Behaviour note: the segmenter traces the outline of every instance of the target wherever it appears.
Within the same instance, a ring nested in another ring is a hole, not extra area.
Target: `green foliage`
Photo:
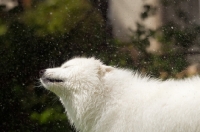
[[[32,9],[28,11],[23,15],[23,19],[26,24],[35,29],[37,34],[41,36],[42,35],[54,34],[67,33],[75,27],[83,18],[88,11],[91,10],[91,6],[84,0],[65,0],[59,1],[53,0],[50,0],[39,3]]]
[[[144,10],[141,14],[141,18],[144,19],[148,18],[148,17],[156,14],[157,8],[147,4],[146,4],[142,7],[144,7]]]
[[[43,113],[33,112],[30,116],[30,118],[33,120],[39,121],[40,124],[47,124],[48,122],[55,121],[63,121],[67,122],[66,117],[66,115],[64,114],[60,114],[64,111],[60,110],[60,108],[59,106],[56,110],[53,109],[49,109],[49,108],[43,111],[41,112]]]
[[[7,31],[7,28],[5,24],[1,21],[0,22],[0,36],[4,35]]]
[[[148,73],[152,73],[150,74],[154,76],[159,76],[161,71],[162,72],[166,72],[171,76],[173,76],[185,68],[187,64],[185,60],[185,57],[183,53],[182,54],[180,50],[173,50],[174,46],[181,46],[177,44],[179,44],[183,47],[187,47],[187,45],[190,46],[192,42],[192,39],[195,39],[193,34],[192,33],[193,37],[189,35],[186,31],[180,31],[176,30],[176,29],[172,30],[170,25],[165,26],[160,29],[153,31],[144,27],[143,25],[138,24],[137,29],[138,30],[133,31],[134,36],[133,34],[132,42],[134,46],[137,50],[139,55],[138,58],[138,64],[135,64],[137,70],[138,69],[144,70]],[[151,37],[155,39],[156,39],[160,42],[162,42],[162,55],[149,53],[145,49],[150,45],[149,38]],[[187,38],[184,38],[186,34]]]
[[[189,19],[187,13],[179,9],[177,9],[176,14],[177,12],[176,16],[178,19],[179,17],[182,22],[182,24],[188,25],[183,28],[183,26],[177,24],[173,21],[171,21],[167,23],[163,26],[156,30],[152,30],[139,23],[137,25],[137,29],[133,31],[132,43],[136,49],[139,55],[138,54],[137,62],[140,62],[135,64],[136,69],[140,69],[155,76],[160,76],[161,71],[162,72],[166,72],[168,75],[168,77],[174,77],[188,65],[186,59],[188,48],[189,48],[194,44],[195,44],[199,35],[200,35],[199,26],[195,24],[192,24],[188,23]],[[149,38],[152,38],[158,41],[158,42],[162,44],[159,53],[156,54],[148,53],[146,49],[150,44]],[[155,16],[157,8],[151,5],[146,5],[145,4],[143,13],[141,13],[141,18],[145,19],[154,14]],[[162,1],[164,6],[172,6],[176,7],[179,3],[178,2],[172,3],[174,2],[165,3],[168,1]]]

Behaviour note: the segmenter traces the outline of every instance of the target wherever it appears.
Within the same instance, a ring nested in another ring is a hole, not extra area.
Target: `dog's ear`
[[[107,73],[112,71],[114,68],[114,67],[103,65],[101,65],[99,69],[98,75],[99,74],[101,76],[103,76]]]

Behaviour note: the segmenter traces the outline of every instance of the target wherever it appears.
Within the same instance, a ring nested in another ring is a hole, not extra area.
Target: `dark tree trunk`
[[[104,20],[105,25],[105,29],[106,35],[107,37],[112,38],[112,26],[108,18],[108,12],[109,4],[109,0],[90,0],[94,7],[98,9],[98,11],[100,11]]]

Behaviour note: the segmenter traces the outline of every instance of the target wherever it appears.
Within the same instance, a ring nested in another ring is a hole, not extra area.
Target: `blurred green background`
[[[109,25],[107,15],[108,1],[86,0],[32,0],[31,3],[19,3],[19,5],[11,10],[7,11],[2,6],[0,9],[0,52],[0,105],[1,109],[0,116],[0,128],[1,132],[44,131],[74,131],[74,129],[68,122],[63,107],[56,96],[42,87],[39,81],[38,71],[44,68],[58,66],[68,59],[77,56],[93,56],[100,59],[108,65],[115,65],[120,67],[124,67],[137,70],[143,73],[147,73],[153,76],[165,79],[171,77],[176,77],[188,65],[185,58],[187,54],[184,51],[195,41],[199,34],[200,29],[198,25],[193,25],[188,28],[183,29],[174,23],[170,22],[155,31],[148,29],[139,23],[136,30],[132,31],[133,35],[131,41],[126,43],[113,38],[112,31],[112,25]],[[162,55],[147,53],[145,49],[149,44],[149,37],[155,38],[162,43],[165,51]],[[150,5],[144,5],[144,12],[140,15],[144,19],[150,15],[152,10],[156,10]],[[179,44],[182,50],[172,50],[170,46]]]

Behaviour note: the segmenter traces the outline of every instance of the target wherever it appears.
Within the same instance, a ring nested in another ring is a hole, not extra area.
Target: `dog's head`
[[[97,87],[101,84],[102,78],[105,74],[113,69],[113,67],[107,66],[102,64],[102,62],[93,58],[75,58],[73,59],[68,61],[59,67],[54,68],[50,68],[43,70],[40,71],[40,80],[42,84],[45,88],[50,90],[59,96],[69,94],[72,92],[76,92],[86,90],[93,89]]]

